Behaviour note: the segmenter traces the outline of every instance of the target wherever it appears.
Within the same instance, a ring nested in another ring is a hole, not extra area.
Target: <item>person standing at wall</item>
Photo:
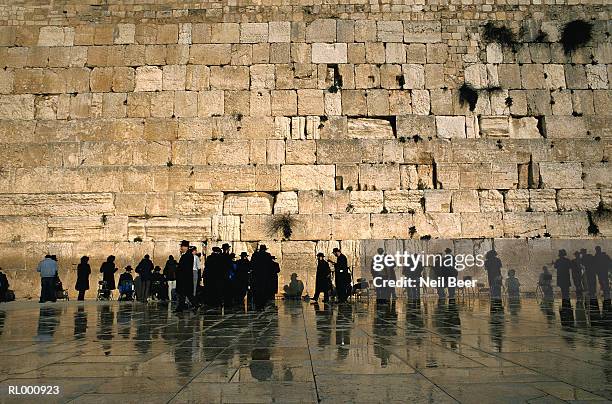
[[[236,267],[235,276],[233,284],[235,293],[234,298],[236,304],[243,304],[244,299],[247,293],[249,287],[250,267],[250,263],[247,252],[244,251],[240,253],[240,259],[236,261]]]
[[[609,271],[612,266],[612,261],[610,257],[604,252],[603,253],[600,246],[595,246],[595,253],[593,257],[593,261],[595,268],[595,272],[597,276],[604,300],[604,307],[609,306],[610,304],[610,294]]]
[[[348,261],[346,257],[339,248],[334,248],[332,251],[336,259],[336,263],[334,264],[336,288],[338,299],[340,303],[346,302],[351,292],[352,287],[351,283],[351,279],[348,266]]]
[[[558,251],[558,259],[554,263],[554,267],[557,272],[557,285],[561,290],[562,302],[562,306],[569,306],[570,298],[570,285],[571,287],[570,275],[571,261],[567,257],[566,250],[562,249]]]
[[[2,272],[2,268],[0,268],[0,302],[10,301],[9,300],[8,294],[10,285],[7,276]]]
[[[165,277],[168,284],[168,296],[172,301],[176,300],[175,292],[176,286],[176,278],[177,262],[174,258],[173,255],[169,255],[168,259],[166,262],[163,272],[164,277]]]
[[[141,279],[141,288],[140,286],[141,293],[137,293],[140,302],[146,303],[150,294],[151,288],[152,275],[154,267],[153,263],[150,259],[150,257],[147,253],[139,263],[136,268],[134,272],[138,273]]]
[[[88,263],[90,257],[82,256],[80,262],[77,267],[77,278],[75,286],[75,289],[79,292],[77,301],[83,301],[85,296],[85,292],[89,289],[89,277],[91,273],[91,269]]]
[[[195,246],[190,246],[190,250],[194,257],[193,272],[193,296],[196,296],[197,288],[199,284],[200,274],[201,268],[200,255],[198,254],[197,247]]]
[[[115,265],[115,256],[111,255],[107,257],[107,261],[101,265],[100,271],[103,275],[103,280],[106,284],[104,298],[109,299],[112,292],[112,290],[116,289],[114,275],[118,269]]]
[[[502,273],[501,275],[502,261],[499,259],[495,250],[489,250],[485,255],[485,261],[484,266],[487,273],[488,280],[490,291],[490,296],[492,300],[501,300]]]
[[[191,303],[195,311],[199,305],[195,301],[193,294],[193,277],[194,255],[189,249],[190,243],[186,240],[182,240],[180,246],[180,253],[181,253],[176,274],[176,291],[178,304],[175,312],[179,313],[183,311],[187,308],[187,300]]]
[[[315,303],[317,302],[321,293],[323,293],[323,302],[328,304],[329,300],[329,292],[331,288],[331,270],[329,264],[325,259],[325,253],[319,252],[316,257],[317,257],[317,265],[315,286],[315,290],[314,294],[313,299]]]
[[[41,277],[41,294],[39,302],[43,303],[47,301],[56,302],[55,284],[55,280],[58,273],[57,261],[53,260],[51,255],[46,255],[44,259],[40,262],[37,268],[37,272],[39,272]]]
[[[575,288],[576,298],[581,300],[583,297],[583,289],[584,291],[583,282],[583,268],[581,260],[579,251],[574,251],[574,258],[571,262],[571,270],[572,280],[574,284]]]

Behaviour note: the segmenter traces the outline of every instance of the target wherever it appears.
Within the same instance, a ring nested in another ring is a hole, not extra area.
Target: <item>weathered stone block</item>
[[[413,43],[433,43],[442,41],[441,26],[440,21],[404,21],[404,42]]]
[[[324,115],[324,99],[322,90],[309,89],[297,90],[298,104],[298,115]]]
[[[210,70],[210,84],[212,89],[233,90],[249,90],[250,79],[249,68],[246,66],[213,66]]]
[[[332,44],[324,43],[312,43],[312,63],[321,63],[332,64],[347,63],[347,44],[343,43],[336,43]]]
[[[320,214],[345,213],[349,203],[349,191],[322,191],[311,190],[309,191],[298,191],[298,204],[300,213],[305,214]]]
[[[452,192],[448,190],[424,190],[425,206],[425,212],[450,212]]]
[[[360,164],[359,183],[362,190],[391,190],[400,188],[400,174],[399,165],[391,164]]]
[[[555,190],[549,189],[539,189],[535,190],[531,189],[533,190],[529,190],[530,206],[529,206],[532,211],[541,212],[549,212],[557,210],[556,194]]]
[[[225,65],[230,63],[232,54],[231,49],[232,49],[230,44],[198,44],[190,46],[189,62],[190,64],[205,65]]]
[[[401,213],[386,213],[382,214],[371,214],[371,229],[372,239],[382,239],[386,240],[393,239],[405,239],[410,238],[410,229],[413,225],[413,215]]]
[[[307,25],[305,33],[306,35],[306,42],[312,43],[319,42],[336,42],[336,20],[332,19],[317,19]]]
[[[299,209],[298,208],[298,196],[297,192],[288,191],[290,192],[279,192],[276,196],[274,202],[274,214],[297,214]]]
[[[478,191],[474,190],[464,190],[460,191],[452,191],[451,212],[480,212],[480,200],[479,196]],[[427,202],[426,207],[427,209]]]
[[[332,238],[336,240],[371,239],[370,214],[334,214],[332,217]]]
[[[543,188],[553,188],[557,189],[564,188],[583,188],[582,175],[582,165],[579,163],[572,163],[540,162],[540,172]]]
[[[162,90],[163,86],[163,74],[162,69],[154,66],[141,66],[136,69],[135,87],[135,91],[158,91]]]
[[[508,212],[503,214],[503,232],[505,237],[532,237],[543,236],[546,232],[546,222],[545,215],[541,213],[515,212]]]
[[[187,219],[179,218],[169,218],[160,217],[148,219],[129,218],[128,225],[128,240],[140,239],[144,241],[148,240],[157,241],[174,241],[183,239],[194,240],[205,240],[212,237],[212,221],[210,217],[206,218],[191,218]]]
[[[600,163],[592,163],[584,165],[584,187],[590,189],[607,189],[612,188],[612,177],[610,174],[610,167],[608,162],[602,162]]]
[[[324,190],[331,191],[335,189],[335,166],[331,165],[283,165],[281,168],[281,190]]]
[[[226,215],[263,214],[271,214],[274,199],[273,196],[267,193],[253,192],[254,193],[230,194],[226,195],[223,202],[223,213]]]
[[[465,117],[455,116],[436,116],[436,122],[437,136],[441,138],[445,138],[449,139],[456,138],[466,138],[465,123]]]
[[[17,120],[29,120],[34,119],[35,112],[34,95],[2,95],[0,98],[0,119]]]
[[[423,195],[423,191],[419,190],[388,190],[384,192],[384,207],[391,213],[413,213],[423,211],[425,201]]]
[[[54,217],[49,219],[48,224],[48,240],[53,242],[72,241],[125,241],[127,238],[127,229],[128,217],[109,216],[102,219],[99,217]]]
[[[586,212],[570,212],[566,213],[549,213],[545,214],[546,226],[547,232],[553,237],[566,237],[570,236],[575,237],[588,235],[589,221]]]
[[[351,191],[349,203],[350,204],[349,213],[380,213],[383,208],[383,191]]]
[[[481,238],[482,237],[502,237],[504,230],[501,213],[492,212],[490,213],[461,213],[461,233],[463,237]]]

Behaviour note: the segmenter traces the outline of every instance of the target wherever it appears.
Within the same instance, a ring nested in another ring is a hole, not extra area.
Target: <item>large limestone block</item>
[[[574,237],[587,236],[588,234],[589,222],[588,217],[586,212],[568,212],[566,213],[546,213],[545,215],[547,231],[551,237]]]
[[[249,68],[246,66],[212,66],[210,70],[210,84],[212,89],[235,90],[245,90],[249,89]]]
[[[564,188],[583,188],[582,173],[582,165],[579,163],[574,163],[570,162],[566,163],[548,162],[539,163],[541,180],[542,180],[543,188],[553,188],[557,189]]]
[[[54,217],[49,219],[48,224],[48,240],[53,242],[72,241],[125,241],[127,238],[127,228],[128,218],[115,216],[103,216],[99,217]]]
[[[383,191],[351,191],[349,203],[350,205],[349,213],[380,213],[383,208]]]
[[[410,229],[413,225],[413,214],[397,213],[384,213],[382,214],[372,214],[371,217],[372,239],[405,239],[410,238]]]
[[[600,193],[598,190],[588,189],[562,189],[558,191],[557,195],[558,209],[564,211],[584,211],[597,209],[601,200]]]
[[[361,164],[359,174],[359,183],[362,190],[391,190],[400,188],[400,166],[395,164]]]
[[[317,63],[336,64],[347,63],[347,43],[312,43],[312,63]]]
[[[0,95],[0,119],[5,120],[29,120],[34,119],[35,107],[33,95]]]
[[[516,139],[538,139],[542,137],[542,136],[538,127],[538,122],[537,118],[533,117],[528,117],[516,118],[512,117],[510,120],[509,137]]]
[[[436,132],[436,122],[434,116],[410,115],[403,115],[397,117],[397,133],[398,137],[413,138],[411,137],[417,136],[424,139],[435,136]]]
[[[242,23],[240,29],[240,43],[255,43],[268,42],[268,23]]]
[[[162,69],[154,66],[141,66],[136,69],[135,90],[133,91],[158,91],[162,90],[163,84],[163,74]]]
[[[286,192],[279,192],[276,196],[274,202],[274,214],[287,214],[285,213],[293,214],[297,214],[299,210],[298,200],[298,196],[297,192],[288,191]]]
[[[507,212],[503,214],[503,229],[504,237],[532,237],[543,236],[546,232],[546,222],[544,213],[520,212]]]
[[[370,214],[335,214],[331,216],[332,224],[332,239],[339,240],[371,239]]]
[[[510,134],[509,116],[480,116],[479,121],[480,136],[487,137],[508,137]]]
[[[602,162],[600,163],[595,163],[585,164],[584,169],[584,187],[591,189],[595,188],[602,189],[608,189],[612,188],[612,180],[611,169],[608,162]]]
[[[496,190],[483,190],[478,192],[481,212],[504,212],[504,196],[500,191]]]
[[[529,191],[529,207],[532,211],[537,212],[546,212],[557,211],[556,191],[552,189],[533,189]]]
[[[286,164],[314,164],[318,156],[318,144],[313,140],[294,140],[288,139],[286,142]]]
[[[327,240],[331,239],[332,229],[332,218],[328,215],[314,214],[310,215],[306,214],[300,214],[298,215],[294,215],[295,223],[291,239],[296,240]],[[278,238],[281,235],[277,235]]]
[[[280,187],[280,171],[279,166],[264,165],[250,166],[222,166],[208,166],[198,167],[192,171],[193,175],[190,176],[194,184],[194,189],[205,191],[223,191],[227,192],[232,191],[278,191]]]
[[[360,163],[362,160],[362,144],[359,140],[350,139],[346,140],[320,140],[316,141],[316,156],[318,164],[351,163]]]
[[[513,189],[506,191],[505,200],[505,210],[511,212],[525,212],[529,210],[530,206],[530,194],[529,190],[525,189],[520,189],[512,190]]]
[[[36,218],[13,216],[0,217],[0,242],[43,242],[47,241],[47,221],[43,218]]]
[[[503,230],[502,213],[496,212],[491,212],[487,213],[461,213],[461,236],[468,238],[478,238],[501,237],[503,236]]]
[[[453,191],[452,194],[451,208],[452,212],[471,212],[473,213],[481,211],[480,206],[480,200],[479,195],[477,190],[461,190],[457,191]],[[427,199],[427,193],[426,196]],[[427,208],[427,202],[426,205]]]
[[[436,116],[436,120],[437,136],[441,138],[451,139],[454,138],[466,138],[465,117],[459,116]]]
[[[442,41],[441,26],[440,21],[404,21],[404,42],[411,43],[433,43]]]
[[[384,206],[387,211],[391,213],[413,213],[423,211],[424,198],[422,190],[388,190],[384,192]]]
[[[345,213],[349,204],[349,191],[327,191],[307,190],[307,191],[298,191],[298,204],[300,213],[305,214],[322,214]]]
[[[232,53],[230,44],[197,44],[190,47],[189,63],[196,65],[206,65],[210,66],[217,65],[225,65],[230,63]]]
[[[429,190],[424,190],[425,206],[425,212],[450,212],[451,204],[452,192],[449,190],[431,190],[427,189]]]
[[[204,216],[219,215],[222,213],[223,201],[223,192],[176,192],[174,196],[174,209],[178,215],[195,216]]]
[[[291,22],[287,21],[274,21],[268,23],[269,36],[268,37],[269,42],[274,43],[287,43],[291,42]]]
[[[0,215],[7,216],[11,215],[36,216],[88,216],[110,214],[114,211],[113,194],[109,193],[80,193],[74,194],[58,193],[56,194],[0,194]]]
[[[555,139],[582,138],[587,137],[587,128],[584,119],[581,117],[567,116],[558,116],[548,115],[544,117],[544,130],[548,139]]]
[[[281,190],[316,190],[331,191],[335,190],[335,165],[283,165],[281,168]]]
[[[250,193],[226,194],[223,203],[223,213],[227,215],[256,214],[271,214],[274,200],[273,196],[268,193],[262,192],[254,192]]]
[[[384,119],[364,118],[349,118],[347,124],[348,132],[348,136],[352,138],[379,139],[386,139],[394,138],[393,130],[389,121]]]
[[[212,238],[212,221],[210,217],[177,218],[163,217],[156,217],[147,219],[133,217],[128,220],[128,240],[133,241],[179,241],[184,239],[189,240],[206,240]]]
[[[323,42],[336,42],[336,19],[316,19],[307,25],[305,34],[306,36],[306,42],[312,43]]]
[[[461,216],[457,213],[424,213],[414,213],[414,229],[411,230],[412,238],[419,238],[429,236],[433,238],[457,238],[461,237]]]
[[[75,34],[75,29],[71,27],[46,26],[40,28],[39,38],[38,42],[38,46],[73,46],[74,42]]]
[[[240,216],[217,216],[212,216],[212,236],[213,240],[224,241],[236,241],[240,240]]]

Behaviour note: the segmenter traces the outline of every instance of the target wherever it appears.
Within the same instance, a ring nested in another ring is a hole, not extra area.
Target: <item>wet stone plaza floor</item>
[[[455,306],[429,299],[417,308],[400,299],[394,304],[377,304],[374,300],[342,305],[313,305],[306,302],[280,300],[263,311],[228,310],[224,313],[212,311],[174,315],[165,304],[117,302],[52,303],[16,302],[0,305],[0,402],[77,402],[90,403],[163,402],[182,403],[247,402],[337,402],[469,402],[482,403],[521,402],[546,403],[612,400],[612,315],[599,307],[585,307],[572,302],[572,311],[561,315],[558,301],[552,306],[531,299],[491,312],[488,300],[459,301]],[[8,394],[9,386],[58,385],[59,395],[33,396]]]

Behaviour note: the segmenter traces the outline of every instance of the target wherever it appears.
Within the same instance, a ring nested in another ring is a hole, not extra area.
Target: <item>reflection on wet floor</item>
[[[59,385],[61,395],[43,397],[47,402],[141,402],[144,396],[151,402],[398,402],[417,401],[440,402],[555,402],[593,400],[612,400],[612,312],[596,304],[574,302],[571,308],[525,299],[492,306],[486,300],[471,300],[452,303],[429,300],[419,305],[402,300],[384,305],[372,301],[341,305],[313,304],[297,301],[278,301],[263,311],[227,310],[173,315],[167,305],[107,302],[37,304],[32,302],[17,302],[0,305],[0,402],[34,401],[32,397],[8,396],[8,385]]]

